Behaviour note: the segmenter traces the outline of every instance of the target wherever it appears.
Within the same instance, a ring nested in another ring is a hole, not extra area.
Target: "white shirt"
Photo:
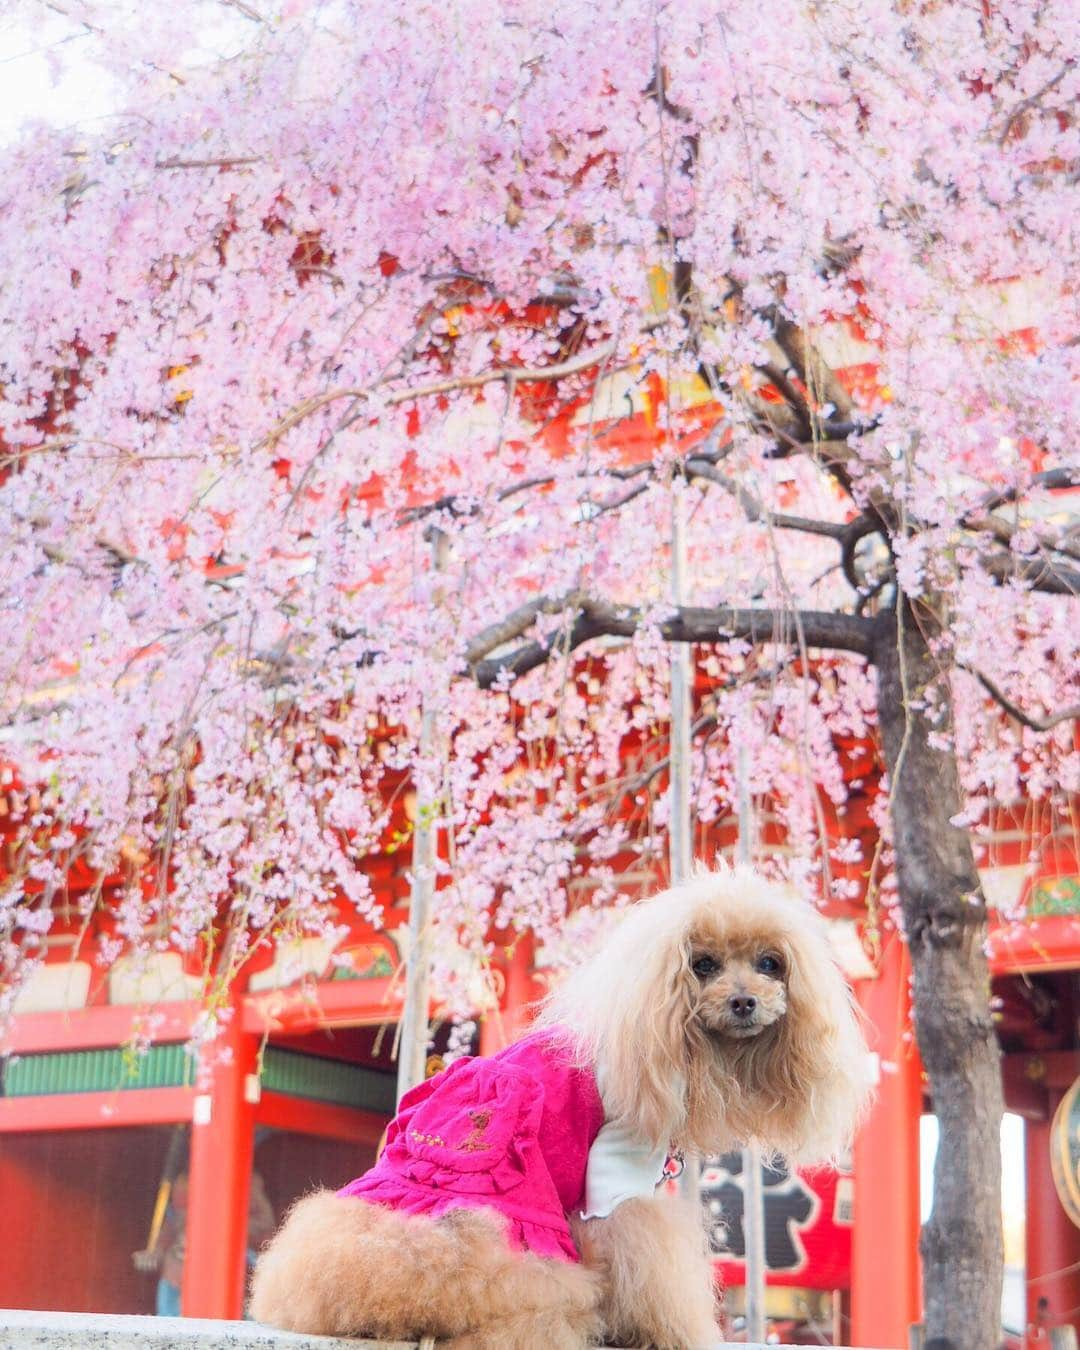
[[[639,1142],[623,1125],[608,1121],[602,1126],[590,1149],[587,1160],[584,1219],[608,1217],[621,1202],[630,1198],[651,1196],[662,1179],[668,1152],[666,1146],[655,1148]]]
[[[640,1197],[651,1197],[662,1179],[669,1151],[668,1144],[653,1147],[632,1135],[626,1126],[610,1120],[605,1094],[604,1074],[601,1065],[596,1066],[597,1087],[605,1107],[605,1120],[590,1149],[587,1160],[584,1219],[608,1217],[619,1204],[628,1199]],[[679,1081],[672,1087],[675,1092],[685,1091],[684,1085]]]

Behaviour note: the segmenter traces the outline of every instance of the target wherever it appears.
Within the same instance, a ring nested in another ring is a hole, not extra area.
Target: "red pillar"
[[[854,1223],[852,1248],[851,1345],[901,1349],[908,1345],[908,1327],[920,1320],[920,1276],[918,1256],[919,1212],[919,1124],[922,1104],[921,1063],[910,1030],[909,960],[906,948],[895,933],[886,939],[877,980],[859,981],[855,990],[867,1020],[868,1043],[881,1065],[875,1102],[856,1138],[854,1150]]]
[[[1048,1327],[1070,1325],[1080,1329],[1080,1270],[1070,1268],[1080,1263],[1080,1230],[1072,1222],[1059,1201],[1052,1179],[1050,1160],[1050,1133],[1053,1116],[1063,1095],[1062,1091],[1050,1089],[1047,1118],[1043,1120],[1025,1119],[1025,1190],[1026,1214],[1027,1346],[1044,1350],[1048,1343]]]
[[[492,1012],[483,1018],[480,1030],[480,1055],[490,1055],[512,1043],[525,1031],[531,1019],[530,1005],[540,998],[544,992],[533,971],[535,946],[531,932],[517,935],[512,944],[501,948],[493,964],[502,982],[498,1013]]]
[[[240,999],[233,1000],[233,1016],[216,1041],[205,1050],[194,1111],[191,1140],[188,1212],[182,1300],[184,1316],[233,1319],[242,1317],[246,1276],[246,1252],[249,1194],[254,1144],[254,1118],[258,1095],[257,1062],[259,1035],[242,1031]]]

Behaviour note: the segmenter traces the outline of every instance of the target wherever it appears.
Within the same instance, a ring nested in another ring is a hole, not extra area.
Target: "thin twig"
[[[492,370],[469,376],[459,376],[411,389],[401,390],[387,396],[383,405],[390,407],[460,390],[479,388],[498,381],[537,382],[557,380],[581,373],[609,358],[615,351],[615,343],[608,343],[569,360],[552,366],[531,368],[509,367]],[[374,390],[354,387],[341,387],[314,397],[297,406],[255,445],[257,449],[275,443],[303,420],[332,403],[346,399],[369,399]]]
[[[1071,59],[1052,77],[1045,82],[1042,86],[1029,96],[1023,99],[1011,112],[998,138],[998,146],[1003,145],[1017,121],[1022,117],[1024,113],[1037,105],[1042,96],[1057,86],[1074,65]]]
[[[246,17],[253,21],[265,26],[266,22],[265,18],[257,11],[243,0],[219,0],[224,6],[233,8]]]
[[[261,162],[261,157],[228,157],[205,159],[183,159],[175,156],[155,163],[155,169],[162,170],[220,168],[243,166]]]

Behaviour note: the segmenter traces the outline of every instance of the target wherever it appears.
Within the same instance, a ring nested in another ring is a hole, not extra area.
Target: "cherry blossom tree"
[[[78,896],[79,915],[112,909],[101,957],[219,937],[221,982],[273,936],[328,931],[347,904],[378,918],[364,858],[388,845],[390,783],[405,774],[443,832],[435,961],[446,998],[462,1000],[457,953],[486,951],[491,928],[532,929],[556,957],[583,941],[620,890],[623,861],[663,855],[671,645],[691,643],[709,690],[694,712],[693,806],[700,838],[733,812],[736,755],[749,750],[752,790],[780,815],[791,879],[831,900],[870,890],[911,944],[917,1036],[942,1128],[933,1214],[923,1233],[927,1345],[984,1347],[997,1339],[1001,1252],[996,1165],[1001,1097],[976,853],[989,808],[1027,794],[1064,813],[1080,782],[1075,730],[1078,653],[1077,421],[1078,13],[1066,0],[934,3],[561,0],[365,6],[340,3],[122,5],[64,0],[70,30],[52,54],[60,67],[75,54],[117,87],[116,113],[91,132],[32,126],[5,152],[0,231],[0,589],[5,758],[18,789],[2,897],[7,997],[36,958],[74,864],[102,880]],[[876,800],[883,847],[865,858],[824,828],[853,788],[842,743],[880,734],[888,790]],[[672,512],[685,517],[688,589],[671,602]]]

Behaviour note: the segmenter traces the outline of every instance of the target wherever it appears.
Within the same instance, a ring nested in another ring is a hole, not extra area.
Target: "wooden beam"
[[[200,1005],[194,1001],[158,1003],[150,1008],[128,1005],[106,1005],[68,1011],[29,1013],[16,1016],[0,1036],[0,1055],[117,1047],[147,1038],[153,1043],[181,1042],[189,1039]]]
[[[256,1123],[282,1130],[377,1147],[390,1117],[371,1111],[296,1097],[274,1091],[264,1092],[256,1109]]]
[[[275,990],[244,997],[242,1010],[243,1030],[262,1034],[294,1034],[329,1027],[376,1025],[394,1022],[400,1017],[404,993],[401,981],[392,977],[374,979],[329,981],[307,986]]]
[[[0,1134],[167,1124],[191,1121],[195,1094],[193,1087],[166,1087],[78,1093],[67,1093],[22,1097],[0,1098]]]
[[[1080,915],[1048,915],[992,927],[989,937],[988,952],[991,971],[996,974],[1049,972],[1080,967]]]

